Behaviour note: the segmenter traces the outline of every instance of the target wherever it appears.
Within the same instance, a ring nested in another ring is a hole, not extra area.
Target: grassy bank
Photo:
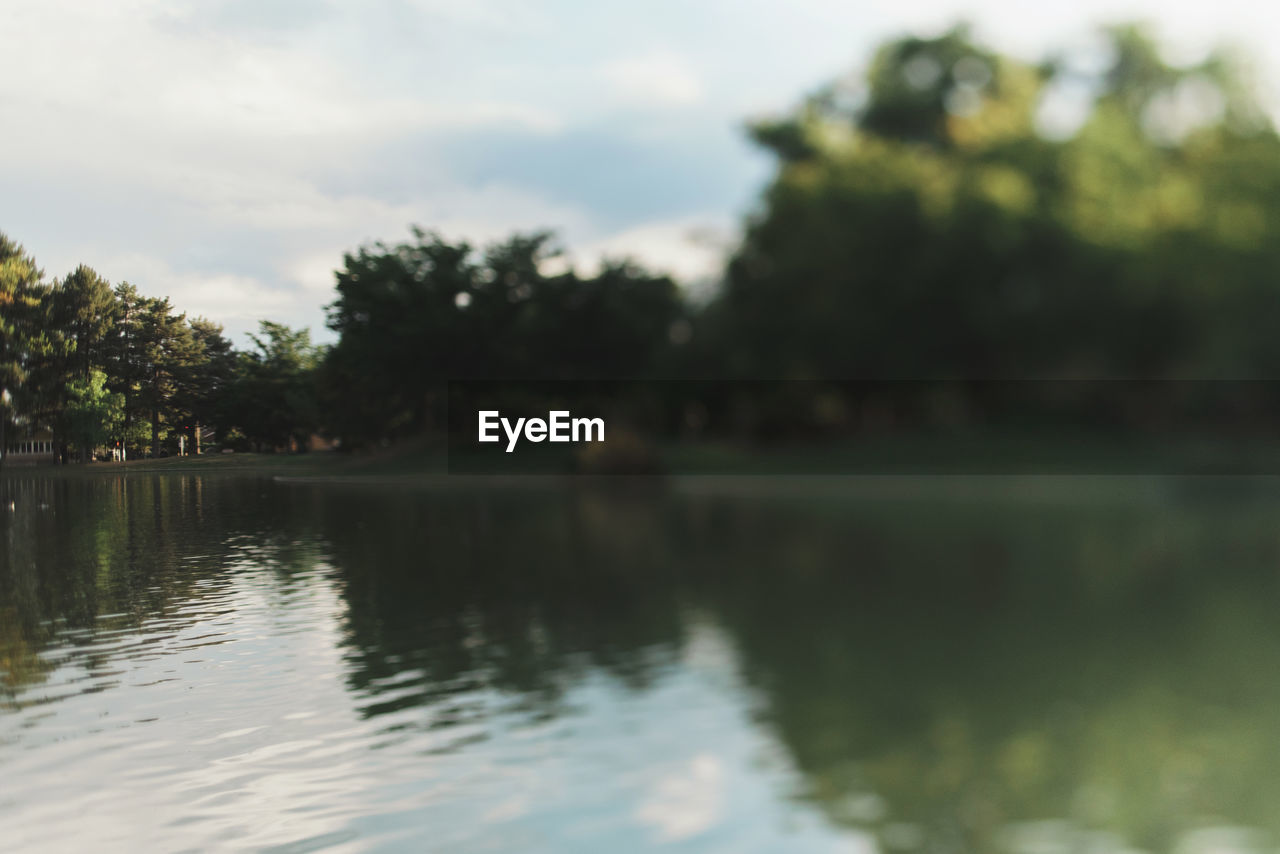
[[[1157,441],[1133,436],[1074,434],[998,435],[944,436],[903,435],[828,442],[759,444],[698,442],[659,445],[652,448],[659,470],[671,474],[762,475],[899,474],[1028,474],[1221,475],[1280,474],[1280,442],[1263,438],[1182,437]],[[573,448],[546,445],[518,454],[448,455],[441,443],[417,442],[357,453],[263,454],[222,454],[55,467],[11,467],[7,471],[53,473],[68,476],[88,476],[127,473],[233,473],[296,478],[395,478],[465,474],[486,475],[569,474],[575,471]]]
[[[140,473],[253,474],[268,476],[384,476],[434,474],[445,472],[445,457],[441,449],[417,446],[366,453],[348,454],[321,452],[298,454],[259,454],[251,453],[217,454],[81,464],[26,466],[6,466],[1,472],[9,474],[51,474],[63,476],[92,476]]]

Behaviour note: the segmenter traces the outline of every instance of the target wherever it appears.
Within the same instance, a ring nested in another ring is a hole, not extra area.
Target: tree
[[[126,281],[115,287],[89,266],[81,264],[63,279],[45,287],[35,263],[18,245],[0,233],[0,411],[0,448],[4,447],[6,430],[13,421],[52,429],[58,453],[64,460],[71,445],[85,461],[102,442],[119,440],[126,454],[147,447],[158,455],[161,441],[176,431],[189,431],[198,453],[204,425],[226,426],[236,412],[240,365],[246,358],[236,352],[218,324],[178,312],[167,299],[148,298]],[[313,376],[323,350],[311,346],[307,332],[265,322],[252,363],[260,414],[239,409],[247,420],[273,421],[264,432],[303,440],[318,421]]]
[[[337,276],[337,299],[328,308],[328,326],[340,336],[322,367],[325,402],[334,428],[346,445],[416,434],[442,422],[445,382],[466,379],[638,379],[648,377],[670,344],[670,330],[687,312],[676,283],[623,261],[607,264],[595,277],[546,270],[556,253],[548,233],[514,236],[479,253],[468,243],[450,243],[437,235],[415,230],[415,241],[392,248],[380,243],[346,256]]]
[[[41,282],[43,274],[32,257],[18,244],[0,231],[0,465],[7,455],[6,428],[11,416],[11,407],[15,398],[20,400],[20,391],[27,377],[31,359],[40,355],[48,346],[48,340],[39,321],[39,312],[45,296],[45,290]]]
[[[203,318],[194,318],[190,322],[191,333],[201,353],[200,360],[189,363],[181,384],[184,397],[183,408],[191,414],[194,453],[200,454],[202,426],[222,423],[230,405],[226,395],[235,375],[237,356],[230,341],[224,336],[222,326]]]
[[[48,306],[48,322],[51,329],[57,330],[57,346],[46,361],[41,376],[47,390],[48,417],[58,436],[69,439],[70,433],[66,418],[69,412],[70,401],[66,396],[73,382],[86,383],[94,370],[105,368],[109,361],[109,343],[118,312],[118,307],[110,283],[90,267],[81,264],[70,274],[53,285]],[[88,461],[93,449],[80,443],[81,461]]]
[[[755,139],[778,155],[778,170],[728,267],[724,289],[700,319],[699,336],[714,335],[717,361],[731,376],[813,379],[860,394],[860,380],[1267,375],[1280,363],[1280,347],[1266,320],[1280,310],[1280,289],[1273,284],[1280,236],[1280,143],[1239,76],[1237,63],[1221,52],[1194,66],[1169,67],[1140,28],[1108,30],[1114,51],[1109,68],[1085,74],[1064,56],[1034,67],[976,46],[962,27],[938,38],[897,40],[879,50],[862,85],[841,81],[808,98],[795,113],[754,126]],[[1091,109],[1078,129],[1048,132],[1044,116],[1063,89],[1094,92]]]
[[[149,439],[150,425],[141,394],[142,385],[146,378],[146,368],[143,362],[142,333],[142,320],[147,300],[129,282],[122,282],[114,288],[116,307],[116,321],[107,345],[109,388],[123,395],[122,449],[126,455],[144,446]]]
[[[94,368],[104,368],[108,361],[107,343],[117,319],[119,308],[110,283],[90,267],[82,264],[53,287],[54,321],[63,332],[74,353],[73,372],[79,378],[87,378]]]
[[[202,350],[183,314],[175,314],[167,297],[143,301],[138,319],[138,354],[141,379],[138,398],[150,416],[151,430],[150,448],[152,456],[158,456],[161,438],[173,424],[180,421],[185,412],[175,409],[174,404],[183,401],[179,393],[181,378],[205,359]]]
[[[315,374],[322,353],[311,344],[309,329],[292,329],[285,325],[261,320],[258,335],[250,335],[257,350],[240,354],[233,388],[232,419],[249,440],[259,447],[280,448],[293,444],[304,450],[319,421]]]
[[[66,408],[64,416],[67,438],[80,450],[82,460],[89,459],[96,448],[116,439],[123,425],[124,395],[107,389],[107,377],[100,369],[90,369],[89,377],[76,377],[68,383]]]

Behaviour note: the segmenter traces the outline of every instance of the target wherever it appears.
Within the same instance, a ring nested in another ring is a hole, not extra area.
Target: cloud
[[[78,163],[94,170],[138,169],[140,163],[177,161],[200,169],[228,161],[255,158],[293,169],[320,164],[328,167],[364,155],[379,143],[408,134],[494,127],[549,133],[561,128],[562,120],[552,109],[518,99],[462,92],[447,86],[412,86],[363,55],[342,47],[343,19],[285,30],[289,38],[265,43],[230,37],[218,27],[174,27],[164,4],[150,0],[129,0],[115,4],[79,4],[65,0],[15,0],[6,47],[0,54],[0,104],[38,132],[6,135],[5,154],[27,165]],[[221,16],[241,7],[223,4]]]
[[[209,274],[197,271],[175,269],[164,259],[137,253],[129,253],[104,258],[102,266],[111,269],[118,280],[129,281],[149,296],[168,296],[177,310],[192,316],[204,316],[247,329],[255,327],[259,319],[292,315],[297,307],[295,297],[289,290],[272,287],[258,277],[228,273]]]
[[[700,216],[685,216],[667,220],[646,223],[601,237],[571,244],[569,250],[577,268],[587,274],[594,273],[604,260],[630,258],[657,272],[665,273],[685,282],[697,282],[719,275],[733,231],[726,217],[707,214]]]
[[[505,32],[546,34],[550,26],[545,17],[539,15],[535,7],[519,0],[469,0],[465,3],[459,3],[454,0],[407,0],[407,4],[426,19],[436,23],[450,23],[486,33]]]
[[[611,86],[615,95],[625,101],[648,106],[687,106],[700,102],[705,94],[702,82],[684,58],[671,52],[659,51],[634,57],[616,60],[605,65],[602,72],[605,79]]]

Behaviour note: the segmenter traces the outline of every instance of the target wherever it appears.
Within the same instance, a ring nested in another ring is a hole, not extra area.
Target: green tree
[[[89,377],[76,377],[68,383],[66,408],[64,416],[67,438],[81,453],[81,459],[89,459],[95,449],[112,441],[118,437],[123,426],[124,397],[121,393],[109,391],[105,373],[95,368],[90,370]]]
[[[107,345],[118,315],[119,308],[111,284],[91,268],[83,264],[53,287],[54,321],[63,332],[73,351],[72,373],[79,378],[87,378],[93,369],[106,367],[108,360]]]
[[[1068,56],[1033,66],[976,46],[962,28],[932,39],[907,38],[882,47],[862,84],[840,81],[808,99],[791,115],[754,125],[753,136],[778,157],[778,170],[727,269],[725,288],[699,320],[698,337],[716,369],[731,376],[801,378],[836,384],[858,397],[865,379],[954,379],[1104,377],[1269,376],[1280,364],[1280,349],[1267,321],[1280,307],[1274,279],[1280,223],[1280,145],[1230,55],[1219,53],[1194,66],[1170,67],[1140,28],[1109,29],[1113,59],[1101,72],[1081,72]],[[1079,128],[1051,132],[1054,97],[1084,92],[1092,104]]]
[[[302,450],[320,422],[316,391],[316,371],[322,352],[311,343],[309,329],[294,329],[279,323],[261,320],[258,334],[249,336],[257,349],[239,355],[236,376],[232,389],[232,420],[248,439],[260,448],[288,447],[292,441]]]
[[[159,456],[161,438],[176,424],[180,424],[186,412],[178,407],[182,402],[181,383],[191,370],[205,360],[202,347],[193,334],[184,314],[176,314],[167,298],[145,299],[140,307],[137,335],[140,380],[139,401],[148,413],[151,426],[150,448],[152,456]]]
[[[12,416],[14,403],[22,400],[21,392],[28,375],[31,360],[44,352],[50,344],[40,321],[41,307],[48,293],[41,281],[43,275],[32,256],[6,235],[0,231],[0,465],[7,454],[6,428]]]
[[[150,422],[141,392],[142,385],[146,378],[146,367],[143,362],[142,325],[146,300],[131,283],[122,282],[115,287],[116,319],[107,347],[109,363],[109,384],[111,389],[123,395],[122,448],[126,455],[145,446],[149,440]]]
[[[88,265],[80,265],[63,279],[45,287],[33,260],[14,242],[0,234],[0,389],[5,390],[0,408],[0,434],[16,419],[29,425],[51,427],[58,452],[64,459],[70,443],[86,461],[96,445],[111,438],[120,441],[127,454],[149,446],[156,455],[162,440],[178,429],[190,431],[198,450],[202,425],[216,424],[223,416],[238,357],[219,325],[198,317],[190,322],[165,299],[147,298],[126,281],[114,288]],[[120,422],[113,419],[118,399]],[[96,385],[99,374],[105,386]]]
[[[462,379],[635,379],[649,377],[669,346],[671,329],[688,313],[677,287],[668,277],[651,275],[632,263],[614,261],[593,277],[546,270],[556,254],[549,234],[516,235],[479,253],[468,243],[451,243],[438,236],[415,229],[415,241],[394,247],[378,244],[347,256],[337,275],[337,299],[328,308],[328,326],[340,335],[323,367],[324,396],[332,427],[348,445],[420,433],[442,422],[445,382]]]
[[[231,343],[224,335],[222,325],[200,317],[190,320],[191,333],[201,353],[200,359],[189,364],[182,385],[184,400],[183,408],[190,413],[192,446],[197,454],[201,453],[202,428],[212,425],[220,425],[226,417],[230,403],[227,398],[236,371],[237,355]]]
[[[47,322],[55,334],[56,345],[43,362],[40,378],[46,393],[44,399],[46,416],[61,444],[71,436],[69,421],[71,404],[67,394],[74,381],[87,382],[92,371],[106,368],[110,360],[109,345],[118,312],[118,308],[110,283],[90,267],[82,264],[65,278],[54,283],[48,304]],[[93,447],[79,443],[81,461],[88,461]]]

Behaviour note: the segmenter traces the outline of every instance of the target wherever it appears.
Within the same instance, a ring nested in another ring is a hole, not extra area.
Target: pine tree
[[[105,368],[108,360],[108,343],[119,312],[119,307],[109,282],[90,267],[82,264],[55,286],[53,294],[58,324],[74,347],[74,357],[71,372],[80,379],[86,379],[93,368]]]
[[[41,282],[43,274],[33,259],[21,246],[0,232],[0,466],[7,452],[5,428],[11,416],[11,405],[20,395],[29,371],[30,360],[44,352],[48,344],[39,316],[48,291]]]
[[[149,413],[151,422],[151,453],[153,457],[159,454],[162,420],[172,424],[173,407],[183,374],[202,359],[202,347],[193,334],[184,314],[175,314],[167,297],[144,300],[139,320],[139,339],[142,374],[140,396]]]
[[[90,267],[81,264],[71,274],[53,285],[50,307],[52,328],[60,333],[61,346],[56,351],[62,357],[53,360],[46,378],[54,404],[52,422],[60,435],[65,436],[69,433],[66,416],[72,384],[86,385],[93,371],[105,369],[109,360],[109,344],[119,310],[110,283]],[[81,461],[87,461],[94,450],[80,441],[79,446]]]
[[[183,384],[186,398],[185,407],[191,414],[194,453],[201,453],[201,426],[219,422],[228,405],[224,399],[235,372],[236,356],[231,343],[224,335],[222,326],[199,316],[190,321],[190,329],[201,350],[199,361],[191,365]]]
[[[141,325],[146,300],[131,283],[122,282],[115,287],[116,321],[107,345],[109,368],[109,388],[123,396],[123,420],[120,441],[126,459],[135,437],[145,418],[145,408],[141,399],[141,388],[146,370],[142,364]]]

